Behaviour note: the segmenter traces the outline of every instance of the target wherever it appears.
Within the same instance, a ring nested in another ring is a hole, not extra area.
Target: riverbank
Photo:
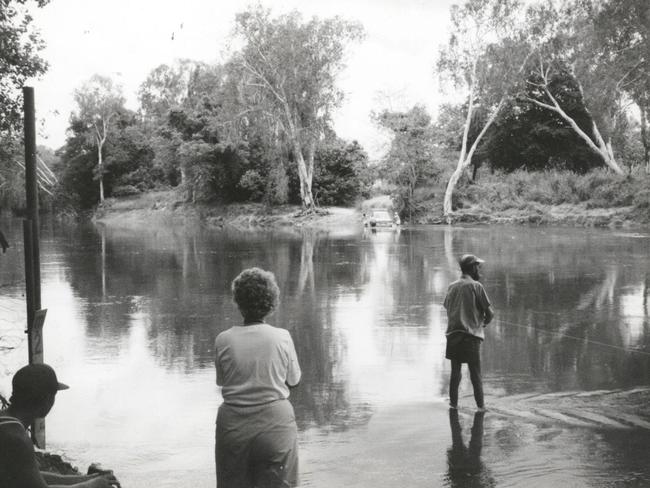
[[[458,186],[453,196],[455,212],[450,216],[451,222],[461,223],[545,225],[624,228],[650,226],[650,176],[640,171],[625,175],[617,175],[604,170],[597,170],[584,174],[554,170],[535,172],[517,171],[506,174],[497,172],[484,174],[474,182],[463,180]],[[443,223],[441,199],[445,188],[441,188],[436,192],[437,198],[424,204],[424,210],[418,219],[418,223]]]
[[[468,203],[466,208],[458,209],[450,215],[448,219],[442,216],[442,209],[419,216],[415,219],[415,223],[422,224],[506,224],[539,226],[544,225],[583,227],[634,228],[650,225],[650,210],[644,213],[639,211],[633,206],[626,206],[610,208],[591,208],[586,204],[570,204],[546,205],[534,202],[527,202],[518,207],[499,209],[492,208],[488,205]]]
[[[272,207],[256,203],[221,205],[194,204],[182,202],[174,190],[145,193],[134,197],[110,198],[94,213],[93,219],[111,226],[136,227],[152,220],[174,222],[196,220],[213,227],[255,228],[262,227],[299,227],[328,229],[337,228],[343,229],[362,225],[362,214],[358,208],[324,207],[312,212],[305,212],[299,206],[287,205]],[[551,225],[583,227],[635,228],[650,225],[650,209],[642,206],[628,205],[609,207],[594,207],[587,202],[551,204],[523,200],[508,206],[502,200],[497,207],[492,199],[478,204],[465,198],[461,206],[449,217],[452,224],[486,224]],[[447,224],[447,219],[443,217],[441,203],[432,201],[412,219],[414,224]]]
[[[181,222],[187,220],[199,220],[210,226],[217,227],[253,228],[258,227],[296,227],[325,228],[348,227],[352,225],[362,225],[362,214],[354,208],[332,207],[321,207],[310,213],[294,205],[269,206],[259,203],[247,203],[223,205],[194,204],[182,201],[178,193],[172,190],[145,193],[135,196],[120,198],[110,198],[94,212],[93,220],[114,226],[136,226],[152,220],[164,220],[172,222]]]
[[[546,225],[581,227],[635,228],[650,226],[650,176],[643,174],[621,176],[598,170],[584,175],[561,171],[531,172],[520,171],[507,174],[485,174],[475,182],[461,181],[454,194],[454,212],[448,217],[443,216],[442,201],[444,187],[430,186],[428,199],[416,203],[417,210],[411,216],[401,215],[405,221],[417,224],[485,224]],[[115,226],[137,226],[152,219],[174,222],[192,219],[214,227],[258,228],[263,227],[302,227],[332,229],[349,229],[362,223],[362,209],[390,205],[390,197],[384,195],[363,202],[355,208],[324,207],[308,212],[296,205],[269,206],[258,203],[243,203],[223,205],[185,203],[177,190],[165,190],[118,198],[110,198],[94,212],[94,220]]]

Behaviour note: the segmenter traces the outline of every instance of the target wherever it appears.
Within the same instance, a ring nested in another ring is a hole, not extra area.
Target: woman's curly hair
[[[243,270],[233,281],[231,287],[235,303],[237,304],[242,315],[246,321],[261,320],[273,312],[276,308],[279,302],[280,291],[273,273],[256,267]]]

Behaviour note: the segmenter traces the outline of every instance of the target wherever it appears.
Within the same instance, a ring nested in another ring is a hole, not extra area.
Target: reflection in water
[[[141,229],[47,224],[42,231],[43,304],[47,308],[46,357],[74,387],[59,400],[48,426],[50,439],[76,459],[102,460],[131,477],[160,468],[180,472],[202,466],[211,471],[212,424],[220,398],[214,385],[213,346],[215,335],[242,320],[230,297],[229,283],[244,267],[257,266],[274,271],[280,286],[282,304],[269,322],[291,331],[304,374],[301,387],[291,393],[298,424],[306,440],[332,434],[355,436],[383,408],[418,402],[441,402],[447,394],[449,365],[444,359],[445,312],[441,305],[449,283],[458,277],[456,256],[470,251],[486,259],[484,283],[497,312],[482,349],[486,392],[494,396],[581,390],[630,388],[650,384],[650,359],[633,351],[650,351],[650,239],[628,238],[600,230],[430,227],[374,232],[354,231],[344,235],[310,230],[259,231],[211,230],[199,225],[149,225]],[[18,322],[17,337],[22,337],[23,317],[20,244],[9,249],[17,258],[0,257],[0,312],[21,305],[15,316],[0,315],[0,335]],[[12,242],[20,243],[21,227],[18,221],[1,225],[12,233]],[[0,372],[15,370],[13,360],[3,357]],[[0,379],[0,392],[6,393],[7,375]],[[11,357],[25,358],[23,344]],[[599,447],[607,456],[608,442]]]
[[[483,428],[485,412],[476,412],[474,416],[469,446],[466,447],[463,437],[458,410],[449,409],[449,417],[452,439],[452,446],[447,450],[448,471],[447,478],[448,486],[455,488],[465,488],[476,487],[487,488],[496,486],[496,482],[482,460],[481,455],[483,444]]]

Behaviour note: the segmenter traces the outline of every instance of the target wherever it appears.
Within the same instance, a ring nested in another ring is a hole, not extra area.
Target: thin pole
[[[32,244],[33,240],[33,227],[32,222],[28,219],[23,219],[24,250],[25,268],[26,296],[27,322],[28,352],[28,361],[30,365],[33,361],[33,341],[32,326],[34,322],[35,313],[34,298],[34,269]]]
[[[33,87],[23,87],[24,107],[24,124],[25,158],[26,192],[27,216],[32,225],[32,241],[31,245],[32,249],[34,292],[33,300],[34,310],[41,310],[40,259],[39,232],[39,205],[37,175],[36,142],[35,107],[34,96],[34,91]]]
[[[23,222],[25,254],[26,297],[27,307],[28,360],[29,364],[43,362],[42,327],[45,313],[41,311],[41,306],[40,263],[39,228],[39,211],[36,152],[36,133],[34,91],[33,87],[23,87],[24,115],[25,173],[27,218]],[[31,428],[33,441],[40,449],[45,449],[45,420],[37,417],[32,424]],[[37,314],[40,313],[40,321],[37,327],[35,323]]]

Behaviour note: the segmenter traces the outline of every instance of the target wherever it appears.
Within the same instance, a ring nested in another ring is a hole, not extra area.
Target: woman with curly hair
[[[232,283],[233,297],[243,317],[243,324],[234,326],[218,335],[215,344],[217,383],[221,388],[223,404],[219,407],[216,424],[215,456],[218,488],[285,487],[298,486],[297,428],[293,408],[288,400],[290,389],[298,385],[301,375],[294,344],[288,331],[265,323],[264,319],[274,311],[278,305],[280,292],[273,273],[257,268],[251,268],[243,271]]]

